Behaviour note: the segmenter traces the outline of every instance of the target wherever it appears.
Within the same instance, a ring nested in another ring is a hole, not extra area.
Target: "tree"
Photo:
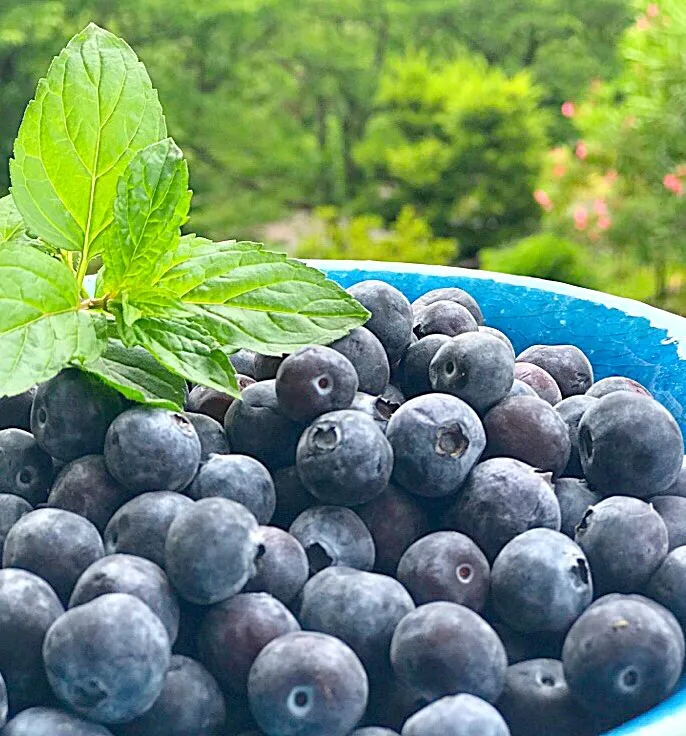
[[[582,242],[591,241],[654,266],[656,278],[656,300],[661,303],[666,295],[669,267],[686,255],[686,107],[686,69],[682,60],[686,43],[686,9],[679,0],[664,0],[659,4],[641,5],[643,10],[633,27],[626,32],[620,47],[624,68],[615,84],[594,86],[573,117],[580,140],[570,148],[557,150],[551,159],[538,196],[547,211],[545,226]]]
[[[365,137],[356,149],[356,156],[367,177],[367,187],[357,204],[360,211],[375,211],[392,220],[404,204],[409,203],[425,216],[437,234],[446,237],[458,237],[467,256],[484,246],[496,244],[535,230],[540,211],[531,197],[539,172],[540,162],[546,147],[546,117],[538,107],[540,93],[525,72],[510,78],[477,57],[463,56],[446,64],[433,63],[421,52],[396,62],[382,80],[378,102],[379,110],[370,120]]]

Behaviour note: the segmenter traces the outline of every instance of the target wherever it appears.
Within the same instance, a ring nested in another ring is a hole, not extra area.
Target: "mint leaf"
[[[50,251],[42,242],[29,236],[22,218],[14,203],[12,195],[8,195],[0,199],[0,246],[9,243],[21,245],[27,245],[47,251]]]
[[[83,369],[97,376],[104,382],[117,390],[131,400],[173,410],[183,409],[186,384],[183,378],[170,372],[158,362],[142,347],[125,347],[119,340],[110,338],[105,350],[99,358],[82,366]]]
[[[46,77],[39,82],[35,98],[27,107],[14,148],[14,159],[9,162],[14,201],[29,230],[58,249],[82,251],[84,267],[89,259],[101,252],[112,235],[113,203],[118,179],[136,152],[166,135],[166,126],[158,98],[145,69],[129,46],[111,33],[92,24],[74,37],[52,63]]]
[[[312,343],[328,344],[366,321],[370,315],[356,300],[322,273],[282,254],[262,250],[261,246],[248,243],[227,242],[210,245],[202,241],[188,244],[188,259],[174,266],[161,277],[159,285],[172,292],[185,304],[195,306],[205,319],[205,326],[226,349],[248,348],[262,353],[279,355]]]
[[[121,299],[110,302],[109,307],[116,317],[120,335],[124,344],[131,346],[138,345],[150,352],[163,366],[193,382],[238,396],[239,390],[232,365],[214,336],[203,323],[203,317],[192,306],[188,307],[181,302],[158,291],[149,291],[122,295]]]
[[[118,237],[109,242],[103,253],[105,266],[104,279],[105,289],[115,291],[134,286],[138,287],[153,283],[173,262],[173,255],[180,238],[180,227],[187,219],[191,197],[188,187],[188,169],[182,153],[170,137],[151,145],[136,154],[119,180],[114,207],[114,215]]]
[[[34,249],[11,243],[0,248],[0,390],[3,395],[13,395],[24,391],[36,383],[47,380],[69,364],[96,359],[105,348],[104,331],[105,317],[99,313],[89,313],[81,309],[78,284],[69,268],[57,260]]]

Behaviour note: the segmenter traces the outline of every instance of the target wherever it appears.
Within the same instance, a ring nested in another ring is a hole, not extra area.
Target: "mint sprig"
[[[215,243],[196,235],[180,236],[191,206],[187,162],[167,132],[162,109],[144,66],[125,42],[93,24],[74,37],[54,61],[26,110],[10,163],[11,195],[0,200],[0,388],[5,395],[14,395],[74,364],[98,377],[133,400],[176,409],[183,405],[185,379],[237,395],[238,388],[229,355],[242,347],[268,354],[281,354],[311,343],[330,343],[364,322],[370,316],[362,306],[320,272],[253,243],[230,241]],[[100,255],[103,262],[94,297],[86,293],[83,280],[94,257]]]

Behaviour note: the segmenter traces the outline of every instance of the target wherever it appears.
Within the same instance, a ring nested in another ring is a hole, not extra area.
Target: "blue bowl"
[[[455,268],[393,263],[349,261],[309,261],[346,288],[362,280],[378,279],[397,287],[412,301],[431,289],[454,286],[465,289],[480,303],[487,324],[506,332],[518,353],[531,344],[575,344],[587,354],[591,361],[597,378],[613,375],[629,376],[646,386],[675,417],[686,436],[686,319],[638,302],[568,285],[531,278]],[[686,676],[676,693],[657,707],[611,732],[608,736],[686,736]]]

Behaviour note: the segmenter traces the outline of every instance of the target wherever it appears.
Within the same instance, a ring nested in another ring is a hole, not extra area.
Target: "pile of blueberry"
[[[0,400],[0,722],[5,736],[594,736],[654,706],[674,691],[684,666],[686,614],[686,475],[682,435],[676,421],[640,384],[621,376],[594,381],[592,366],[582,351],[572,345],[532,346],[518,356],[505,334],[485,326],[479,305],[458,287],[429,292],[412,304],[396,289],[379,281],[365,281],[348,290],[372,313],[369,322],[328,347],[311,346],[279,359],[241,351],[232,356],[243,389],[239,400],[198,385],[188,392],[185,413],[134,405],[86,373],[71,368],[25,394]]]

